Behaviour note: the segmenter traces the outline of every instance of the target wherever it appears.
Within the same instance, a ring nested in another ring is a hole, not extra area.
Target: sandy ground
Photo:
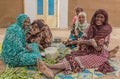
[[[119,45],[120,47],[120,39],[119,41],[120,37],[120,28],[115,28],[114,26],[112,33],[111,32],[111,37],[109,47],[109,49],[113,49],[115,46]],[[51,29],[52,31],[53,37],[59,37],[63,39],[61,40],[67,40],[67,39],[69,36],[70,30],[66,29]],[[7,28],[0,28],[0,43],[2,43],[2,41],[3,41],[6,29]],[[111,75],[109,75],[103,78],[97,78],[100,79],[120,79],[120,77],[118,77]],[[120,61],[120,49],[119,51],[116,55],[116,59],[115,57],[116,61]]]

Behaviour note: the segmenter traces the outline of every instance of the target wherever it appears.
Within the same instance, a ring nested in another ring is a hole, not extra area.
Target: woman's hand
[[[31,53],[32,49],[29,45],[26,45],[26,47]]]
[[[84,40],[80,38],[76,39],[79,41],[77,41],[78,45],[82,44],[86,44],[86,40]]]
[[[41,45],[39,45],[39,49],[44,50],[45,48]]]
[[[86,33],[83,33],[82,37],[88,37]]]
[[[79,45],[84,44],[93,46],[95,49],[97,46],[97,44],[95,40],[93,39],[86,40],[82,39],[80,39],[79,37],[78,42]]]
[[[98,46],[96,43],[97,46],[94,45],[93,47],[98,51],[101,51],[103,49],[104,43],[104,39],[100,39],[98,42]]]
[[[105,40],[104,39],[100,39],[98,42],[100,46],[101,44],[103,47],[104,43]]]

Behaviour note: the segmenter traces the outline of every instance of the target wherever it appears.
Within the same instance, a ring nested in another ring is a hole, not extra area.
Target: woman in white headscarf
[[[87,17],[85,12],[80,12],[78,16],[78,20],[77,21],[73,27],[71,31],[70,37],[66,43],[65,41],[65,45],[69,47],[69,45],[71,49],[72,47],[72,49],[76,47],[77,42],[76,41],[84,35],[87,35],[85,33],[87,32],[85,32],[87,28],[89,25],[87,22]]]
[[[80,38],[81,37],[84,32],[85,34],[85,31],[89,24],[87,22],[87,17],[85,12],[80,12],[78,16],[78,20],[75,24],[75,32],[78,32],[78,38]],[[80,34],[80,35],[79,36],[79,34]]]

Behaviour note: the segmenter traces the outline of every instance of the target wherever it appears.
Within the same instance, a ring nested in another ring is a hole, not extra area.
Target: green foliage
[[[59,55],[56,60],[59,61],[59,60],[64,58],[66,55],[67,54],[71,53],[70,52],[70,50],[71,49],[67,48],[62,49],[64,48],[59,48],[58,51],[59,51]]]
[[[46,63],[50,64],[54,64],[58,61],[55,60],[52,60],[45,58],[42,60]]]
[[[6,70],[4,71],[5,72],[0,75],[0,79],[40,79],[40,75],[37,71],[33,72],[29,72],[31,71],[27,70],[27,67],[11,68],[7,66],[6,65]]]

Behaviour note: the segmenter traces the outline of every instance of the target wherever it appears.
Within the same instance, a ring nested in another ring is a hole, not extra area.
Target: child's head
[[[31,25],[33,26],[30,28],[35,29],[39,29],[38,24],[35,22],[34,21]]]
[[[76,14],[77,15],[84,10],[82,9],[84,8],[80,8],[79,6],[75,8]]]
[[[32,23],[32,28],[39,29],[43,28],[44,26],[44,20],[38,19],[36,20]]]
[[[86,21],[86,17],[87,17],[85,12],[80,12],[78,16],[78,19],[81,24],[85,23]]]
[[[104,25],[108,24],[108,13],[103,9],[98,9],[94,14],[91,21],[91,25],[96,25],[101,26],[99,25]]]

